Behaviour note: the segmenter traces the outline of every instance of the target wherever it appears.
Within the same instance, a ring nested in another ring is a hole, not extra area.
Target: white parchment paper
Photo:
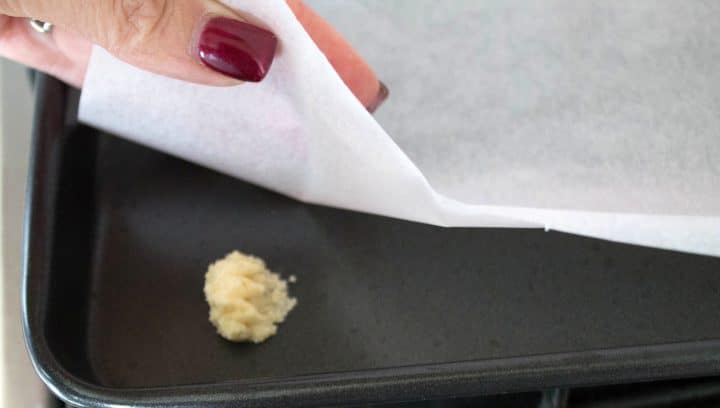
[[[280,51],[265,81],[231,88],[211,88],[161,77],[124,64],[100,49],[94,50],[80,103],[81,120],[149,146],[309,202],[446,226],[541,227],[630,243],[720,256],[720,3],[670,0],[604,1],[541,0],[533,1],[494,0],[440,1],[421,0],[311,1],[361,50],[391,90],[391,97],[374,118],[359,104],[281,0],[231,0],[229,4],[266,22],[281,40]]]

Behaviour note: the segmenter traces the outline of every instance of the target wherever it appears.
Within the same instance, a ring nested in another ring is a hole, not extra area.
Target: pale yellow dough
[[[267,269],[262,259],[235,251],[210,265],[205,277],[204,293],[210,308],[209,319],[222,337],[232,341],[250,341],[258,343],[277,333],[277,324],[283,322],[287,314],[297,303],[296,299],[288,297],[287,283],[276,274]]]

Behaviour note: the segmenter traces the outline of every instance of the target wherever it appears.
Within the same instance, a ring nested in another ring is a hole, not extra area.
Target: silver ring
[[[46,34],[50,32],[52,30],[53,26],[51,23],[39,20],[34,19],[30,19],[29,22],[30,26],[37,32],[42,34]]]

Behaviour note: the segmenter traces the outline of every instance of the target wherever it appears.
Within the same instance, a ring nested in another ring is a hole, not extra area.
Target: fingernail
[[[383,82],[379,82],[379,88],[378,93],[375,100],[368,106],[367,105],[367,110],[371,113],[375,112],[389,96],[389,91],[387,87]]]
[[[198,45],[198,52],[200,60],[208,67],[223,74],[243,81],[258,82],[264,78],[269,70],[272,63],[277,45],[277,39],[272,32],[241,21],[223,17],[215,17],[207,21],[199,36]]]

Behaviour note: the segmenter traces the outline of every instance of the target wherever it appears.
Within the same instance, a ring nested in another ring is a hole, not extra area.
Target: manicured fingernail
[[[223,74],[243,81],[258,82],[265,77],[272,63],[277,45],[277,39],[272,32],[241,21],[223,17],[215,17],[207,21],[199,36],[198,45],[198,52],[200,60],[208,67]]]
[[[368,106],[367,105],[367,110],[371,113],[375,112],[389,96],[389,91],[387,87],[383,82],[379,82],[379,88],[378,93],[375,100]]]

